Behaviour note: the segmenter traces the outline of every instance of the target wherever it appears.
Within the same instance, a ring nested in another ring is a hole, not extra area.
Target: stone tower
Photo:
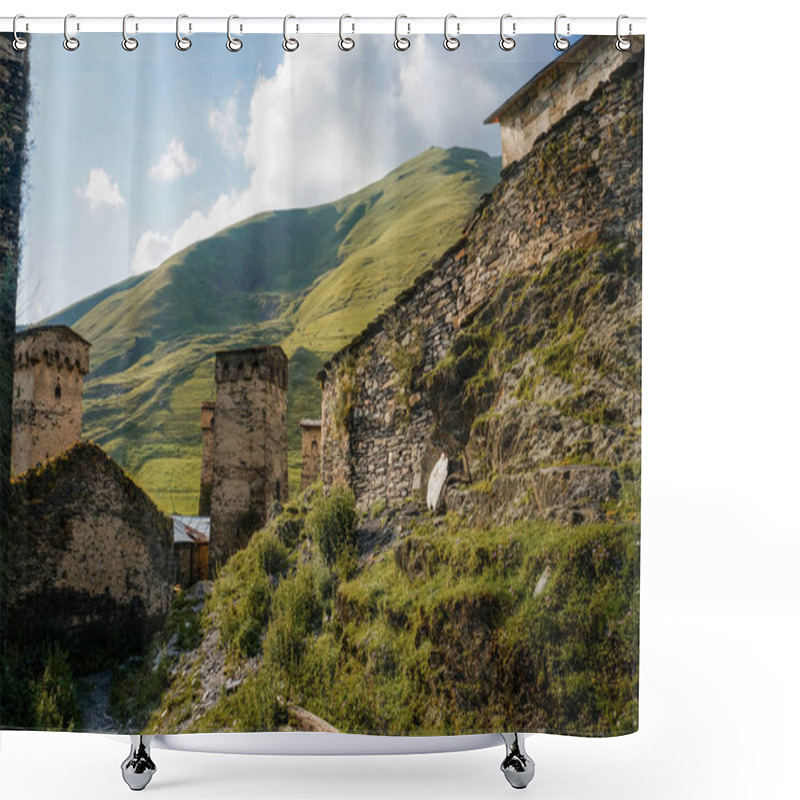
[[[245,546],[253,532],[264,526],[268,510],[273,502],[286,500],[288,493],[288,471],[286,409],[288,378],[288,359],[279,345],[217,353],[215,366],[216,400],[214,411],[214,427],[211,511],[210,560],[213,575],[232,554]]]
[[[302,432],[302,458],[301,489],[304,489],[316,481],[320,473],[321,449],[321,439],[322,419],[302,419],[299,424]]]
[[[12,420],[12,475],[19,475],[68,449],[81,439],[83,380],[89,369],[89,343],[67,326],[34,327],[20,333],[16,336]]]
[[[200,493],[198,515],[203,516],[210,516],[213,467],[214,419],[215,402],[202,402],[201,408],[202,449],[201,454],[201,476]]]

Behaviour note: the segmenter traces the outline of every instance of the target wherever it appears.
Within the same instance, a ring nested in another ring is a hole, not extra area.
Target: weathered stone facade
[[[632,57],[640,58],[643,51],[643,39],[633,37],[630,51],[620,51],[614,46],[608,46],[610,40],[603,36],[585,36],[534,77],[485,120],[486,124],[500,122],[503,167],[525,156],[531,149],[539,137],[549,130],[577,105],[589,99],[599,85],[608,81],[615,71],[630,61]]]
[[[215,403],[211,402],[202,402],[201,407],[201,426],[202,434],[201,457],[201,480],[198,515],[203,516],[209,516],[211,507],[211,497],[213,474],[214,420]]]
[[[612,56],[617,69],[610,69],[604,59],[571,66],[583,70],[582,85],[594,85],[591,94],[561,114],[557,122],[533,142],[524,158],[510,155],[499,185],[483,199],[465,229],[464,236],[347,347],[333,356],[318,375],[322,386],[322,475],[325,486],[341,481],[353,486],[361,510],[381,500],[394,505],[416,497],[424,499],[428,476],[442,451],[460,460],[463,446],[434,435],[439,427],[425,379],[450,352],[456,338],[505,280],[542,274],[560,254],[613,243],[627,251],[635,264],[641,259],[641,174],[642,48],[638,42],[631,52]],[[539,459],[534,439],[529,460],[513,468],[528,471],[557,464],[557,445],[542,448]],[[607,471],[593,478],[583,469],[568,474],[593,488],[617,485]],[[541,476],[532,482],[531,491],[545,487],[540,496],[549,497],[557,484],[567,495],[573,490],[559,479]],[[640,395],[633,392],[625,423],[637,425]],[[535,434],[556,443],[557,435],[540,426]],[[630,304],[635,309],[640,301],[640,285],[631,289]],[[599,36],[600,43],[616,53],[613,41]],[[581,458],[596,458],[592,443]],[[532,500],[525,509],[535,515],[536,503]],[[639,448],[636,435],[630,449]]]
[[[11,529],[7,567],[7,617],[10,635],[17,641],[54,637],[56,641],[67,637],[73,646],[78,640],[119,654],[140,649],[163,620],[171,604],[174,567],[172,523],[100,448],[90,443],[80,443],[12,482]]]
[[[81,439],[83,380],[89,369],[89,352],[90,344],[67,326],[52,326],[29,329],[19,334],[16,338],[12,422],[12,475],[18,475],[68,449]]]
[[[215,366],[216,398],[214,413],[214,430],[210,557],[212,575],[235,552],[244,547],[253,533],[265,524],[269,508],[274,501],[284,501],[288,495],[288,473],[286,399],[288,383],[288,360],[280,346],[217,353]]]
[[[319,478],[321,454],[321,435],[322,423],[321,419],[302,419],[299,424],[302,431],[302,441],[301,450],[302,456],[301,489],[305,489]]]

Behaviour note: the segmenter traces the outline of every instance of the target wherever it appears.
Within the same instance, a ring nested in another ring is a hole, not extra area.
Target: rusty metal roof
[[[197,544],[208,543],[210,539],[210,517],[205,517],[195,516],[173,515],[173,540],[175,544],[184,543],[192,543]]]

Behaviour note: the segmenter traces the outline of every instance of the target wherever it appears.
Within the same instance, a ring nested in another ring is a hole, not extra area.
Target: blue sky
[[[482,125],[483,118],[556,55],[550,36],[520,37],[515,51],[501,52],[495,36],[464,37],[459,51],[445,52],[440,37],[415,37],[408,52],[398,53],[387,36],[360,36],[353,52],[339,52],[334,36],[304,37],[298,52],[286,54],[277,36],[248,36],[240,53],[229,54],[220,35],[196,35],[190,51],[178,52],[170,35],[143,36],[135,53],[122,50],[118,35],[87,34],[76,52],[65,52],[60,35],[34,36],[31,51],[32,104],[18,322],[31,323],[130,275],[155,267],[172,253],[236,221],[267,209],[314,205],[336,199],[375,180],[431,145],[475,147],[497,155],[500,148],[499,129]]]

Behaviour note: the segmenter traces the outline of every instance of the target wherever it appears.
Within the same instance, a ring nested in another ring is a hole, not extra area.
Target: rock
[[[428,483],[427,496],[427,509],[437,512],[442,502],[444,486],[447,478],[449,460],[443,452],[431,472]]]
[[[235,691],[242,683],[241,679],[234,680],[230,679],[224,685],[225,694],[229,694]]]
[[[534,597],[540,595],[544,590],[551,575],[551,569],[548,564],[545,569],[539,578],[533,592]]]

